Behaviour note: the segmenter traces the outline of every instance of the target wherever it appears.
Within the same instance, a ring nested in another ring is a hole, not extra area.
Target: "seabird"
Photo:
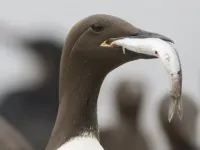
[[[103,148],[99,142],[99,133],[97,119],[97,99],[102,82],[107,74],[114,69],[127,62],[139,59],[152,59],[157,57],[136,53],[131,51],[127,51],[126,54],[123,54],[121,48],[116,47],[114,48],[100,46],[102,42],[110,38],[114,38],[128,36],[135,36],[135,38],[142,38],[142,36],[148,37],[159,38],[166,41],[172,41],[172,40],[160,34],[156,34],[141,30],[124,20],[114,16],[100,14],[96,14],[83,19],[74,25],[69,33],[63,48],[60,67],[59,92],[59,108],[55,125],[48,144],[46,150],[94,150],[103,150]]]

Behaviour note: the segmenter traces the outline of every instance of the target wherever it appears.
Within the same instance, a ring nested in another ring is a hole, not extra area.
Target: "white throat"
[[[58,150],[104,150],[102,146],[100,144],[96,137],[92,136],[88,134],[84,134],[84,135],[79,136],[72,139],[63,144],[62,146],[57,149]]]

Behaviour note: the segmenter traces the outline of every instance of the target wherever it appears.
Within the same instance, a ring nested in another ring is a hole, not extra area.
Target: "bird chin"
[[[127,51],[129,50],[125,51],[125,54],[133,56],[134,60],[141,59],[157,59],[158,57],[151,55],[140,53],[135,52],[131,51]]]
[[[135,51],[130,51],[126,49],[124,53],[124,54],[133,56],[134,60],[139,59],[156,59],[159,58],[153,55],[150,55],[141,53],[133,52]],[[117,48],[116,46],[116,49],[120,49],[122,52],[122,48],[118,46]]]
[[[146,54],[139,54],[138,53],[136,54],[140,56],[138,57],[141,59],[157,59],[158,57]]]

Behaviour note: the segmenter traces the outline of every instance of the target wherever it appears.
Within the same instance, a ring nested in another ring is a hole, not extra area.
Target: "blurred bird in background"
[[[59,68],[62,46],[62,42],[56,40],[56,38],[53,40],[47,37],[42,37],[38,34],[36,38],[25,40],[20,41],[20,43],[24,49],[29,50],[37,54],[42,61],[39,65],[43,65],[45,72],[44,71],[45,76],[44,80],[39,83],[38,87],[32,89],[30,88],[21,90],[21,89],[15,91],[7,94],[1,99],[2,103],[0,106],[0,115],[19,132],[23,135],[23,136],[34,149],[39,150],[44,149],[51,133],[56,118],[58,106],[58,86]],[[2,132],[5,129],[1,128]],[[26,73],[26,70],[23,71]]]
[[[170,123],[166,120],[166,116],[168,113],[169,100],[170,96],[168,95],[163,96],[163,99],[160,104],[159,113],[159,120],[160,120],[164,131],[166,135],[171,146],[172,150],[196,150],[198,149],[194,142],[196,137],[197,125],[196,127],[197,122],[198,112],[199,111],[197,107],[194,102],[193,98],[187,94],[183,94],[183,96],[182,96],[185,113],[184,117],[183,118],[181,122],[177,117]]]
[[[134,149],[141,150],[148,150],[148,147],[145,140],[139,130],[138,125],[138,118],[140,110],[140,107],[143,100],[143,97],[144,91],[142,87],[145,86],[138,82],[131,82],[125,81],[120,84],[116,90],[116,96],[115,98],[117,102],[117,111],[119,111],[120,117],[120,124],[116,128],[100,131],[100,141],[103,146],[106,150],[123,150],[121,149],[130,150]]]

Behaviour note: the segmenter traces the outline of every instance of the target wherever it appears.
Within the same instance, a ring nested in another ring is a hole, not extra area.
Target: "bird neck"
[[[97,112],[97,100],[101,85],[105,77],[108,72],[103,65],[99,65],[99,63],[89,59],[83,58],[85,59],[79,58],[73,58],[66,62],[61,61],[60,84],[60,101],[58,113],[57,118],[51,138],[48,145],[47,150],[58,148],[66,142],[73,138],[84,135],[88,134],[88,136],[98,139],[99,135],[98,133]],[[62,65],[64,63],[67,65]]]

